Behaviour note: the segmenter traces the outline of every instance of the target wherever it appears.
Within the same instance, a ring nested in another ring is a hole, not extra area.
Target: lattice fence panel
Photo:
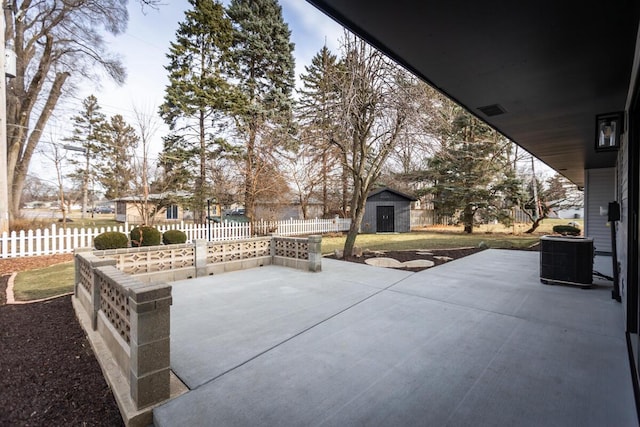
[[[275,255],[277,256],[290,258],[307,260],[309,259],[308,250],[308,243],[306,240],[290,239],[276,238],[274,243],[275,245]]]
[[[80,276],[81,284],[91,295],[93,283],[93,274],[91,266],[88,262],[80,261]]]
[[[130,344],[130,313],[127,292],[111,281],[99,275],[98,279],[100,286],[100,307],[110,322],[126,342]]]
[[[218,243],[210,243],[208,247],[207,260],[208,264],[248,259],[270,255],[270,239],[259,240]]]

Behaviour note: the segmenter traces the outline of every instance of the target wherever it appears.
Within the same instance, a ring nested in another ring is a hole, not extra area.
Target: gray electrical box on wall
[[[594,250],[593,239],[581,237],[551,236],[543,236],[540,240],[540,279],[543,284],[556,284],[575,285],[583,287],[592,287]]]

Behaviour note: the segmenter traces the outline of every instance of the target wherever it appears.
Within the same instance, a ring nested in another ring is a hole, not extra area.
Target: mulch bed
[[[23,426],[122,426],[123,422],[112,393],[106,382],[88,341],[75,316],[69,296],[56,298],[45,302],[22,305],[3,305],[8,275],[0,276],[0,425]]]
[[[346,261],[360,263],[364,264],[366,259],[378,257],[384,257],[393,258],[401,262],[422,259],[433,261],[435,266],[443,264],[450,261],[436,257],[447,257],[456,259],[476,253],[485,249],[483,248],[460,248],[458,249],[409,250],[395,251],[365,251],[361,257],[347,257],[343,259]],[[424,267],[408,268],[396,268],[405,271],[417,272],[427,269]],[[335,256],[331,255],[327,258],[335,258]]]
[[[435,267],[450,261],[437,257],[447,257],[454,260],[460,258],[482,251],[486,248],[475,247],[475,248],[444,249],[422,250],[383,251],[364,251],[362,257],[348,257],[343,259],[346,261],[360,263],[364,264],[366,259],[378,257],[386,257],[393,258],[401,262],[420,259],[429,260],[433,262]],[[416,272],[424,270],[430,267],[425,267],[405,268],[395,268],[402,270]],[[516,250],[522,250],[535,251],[539,250],[539,243],[530,247]],[[334,254],[326,257],[335,259]],[[426,256],[424,253],[430,253]]]

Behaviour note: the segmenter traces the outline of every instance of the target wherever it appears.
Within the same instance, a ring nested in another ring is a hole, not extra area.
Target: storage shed
[[[365,212],[361,227],[361,233],[403,232],[409,232],[411,221],[410,216],[411,202],[418,199],[393,189],[384,187],[373,191],[368,195],[365,207]]]

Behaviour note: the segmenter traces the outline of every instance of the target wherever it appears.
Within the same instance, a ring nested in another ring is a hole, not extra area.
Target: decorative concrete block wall
[[[316,272],[321,271],[321,236],[312,236],[306,239],[274,236],[224,242],[209,242],[202,240],[187,244],[98,251],[87,249],[77,250],[75,258],[75,297],[90,318],[92,329],[98,331],[109,350],[121,373],[128,381],[131,398],[137,408],[142,409],[169,399],[170,389],[170,308],[172,301],[171,286],[157,280],[172,281],[273,264]]]
[[[164,283],[145,284],[134,277],[116,269],[114,259],[100,259],[91,253],[79,252],[75,255],[76,273],[75,296],[91,319],[92,329],[97,330],[104,341],[123,376],[129,383],[131,397],[137,409],[141,409],[168,399],[169,393],[170,353],[169,349],[170,325],[171,286]]]
[[[114,260],[116,268],[147,283],[159,281],[167,282],[263,266],[273,264],[310,271],[321,271],[321,236],[311,236],[307,238],[297,238],[274,236],[254,238],[221,242],[211,242],[204,240],[197,240],[193,243],[96,251],[91,253],[98,258]]]

